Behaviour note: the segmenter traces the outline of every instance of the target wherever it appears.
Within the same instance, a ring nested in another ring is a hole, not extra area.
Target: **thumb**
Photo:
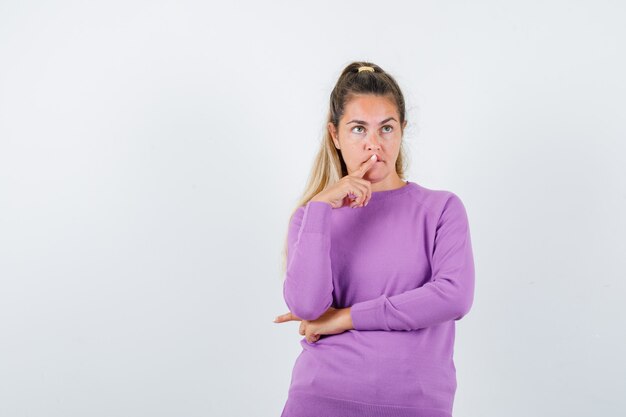
[[[377,162],[377,158],[375,154],[373,154],[368,160],[364,162],[354,174],[360,178],[362,178],[369,169]]]

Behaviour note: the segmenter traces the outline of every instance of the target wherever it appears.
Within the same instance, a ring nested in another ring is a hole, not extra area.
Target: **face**
[[[327,124],[336,148],[340,149],[350,175],[354,171],[373,154],[377,154],[379,161],[362,177],[372,182],[379,182],[385,180],[390,182],[397,180],[398,176],[395,170],[395,164],[399,153],[402,136],[402,131],[406,125],[406,120],[403,126],[400,125],[398,112],[395,104],[390,98],[368,94],[356,96],[346,103],[344,114],[340,120],[337,128],[331,123]]]

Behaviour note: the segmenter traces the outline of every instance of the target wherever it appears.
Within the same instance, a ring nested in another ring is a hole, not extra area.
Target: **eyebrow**
[[[364,121],[354,119],[346,123],[346,124],[355,123],[366,125],[368,125],[368,123]],[[390,117],[380,122],[381,125],[387,122],[388,121],[393,120],[397,122],[396,118]]]

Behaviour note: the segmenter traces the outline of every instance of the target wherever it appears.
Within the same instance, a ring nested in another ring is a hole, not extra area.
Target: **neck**
[[[383,179],[376,182],[372,182],[371,188],[372,192],[389,190],[400,188],[406,185],[406,181],[402,180],[395,171]]]

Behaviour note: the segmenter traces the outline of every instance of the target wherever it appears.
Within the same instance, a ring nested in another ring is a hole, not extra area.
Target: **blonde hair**
[[[330,122],[337,128],[340,120],[344,113],[346,104],[356,95],[371,94],[390,98],[396,105],[400,120],[399,122],[403,129],[406,115],[405,99],[395,79],[378,66],[370,62],[356,61],[346,66],[339,77],[330,95],[329,109],[325,126]],[[347,168],[340,151],[335,147],[329,130],[325,128],[323,137],[320,143],[320,147],[314,160],[305,188],[289,218],[288,225],[296,211],[302,206],[307,204],[309,200],[330,185],[335,183],[348,174]],[[399,177],[404,180],[407,167],[407,156],[403,140],[400,146],[400,151],[395,166],[396,171]],[[282,255],[282,275],[285,276],[288,251],[288,243],[286,235]],[[374,69],[363,70],[364,66]]]

